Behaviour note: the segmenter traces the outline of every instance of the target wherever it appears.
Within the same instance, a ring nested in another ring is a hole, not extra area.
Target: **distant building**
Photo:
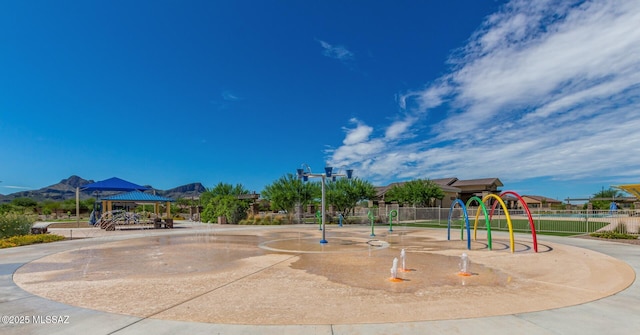
[[[530,209],[550,209],[557,208],[562,205],[562,201],[551,198],[546,197],[537,195],[521,195],[524,201]],[[518,203],[516,197],[507,197],[506,201],[509,208],[523,208],[522,204]]]

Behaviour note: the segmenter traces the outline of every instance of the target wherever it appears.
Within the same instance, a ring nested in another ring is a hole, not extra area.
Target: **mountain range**
[[[0,195],[0,203],[5,203],[10,202],[14,199],[24,197],[32,199],[39,202],[47,200],[58,201],[63,201],[69,199],[75,199],[76,193],[76,188],[95,182],[92,180],[87,180],[75,175],[74,175],[62,180],[58,183],[35,190],[22,191],[13,193],[6,195]],[[200,182],[180,186],[167,190],[162,190],[156,189],[149,185],[143,185],[153,190],[148,192],[153,192],[157,195],[174,199],[184,198],[199,197],[201,193],[206,191],[205,187]],[[80,189],[80,199],[85,199],[97,196],[93,191],[84,191]],[[106,196],[113,194],[122,192],[100,192],[99,197]]]

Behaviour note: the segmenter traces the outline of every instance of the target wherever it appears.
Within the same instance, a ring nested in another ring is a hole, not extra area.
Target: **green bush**
[[[0,214],[0,238],[5,238],[22,235],[29,235],[32,224],[35,222],[35,217],[32,215],[27,215],[12,213],[6,213],[4,214]]]

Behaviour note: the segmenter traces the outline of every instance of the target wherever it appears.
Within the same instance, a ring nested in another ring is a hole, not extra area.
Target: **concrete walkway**
[[[637,280],[628,288],[618,294],[595,301],[575,306],[537,312],[480,318],[399,323],[369,324],[347,324],[266,326],[215,324],[148,319],[91,310],[67,305],[35,296],[19,288],[13,281],[13,273],[24,264],[48,255],[98,244],[141,237],[171,234],[192,234],[204,229],[211,232],[215,227],[184,224],[190,228],[158,231],[150,230],[135,233],[126,231],[110,232],[77,229],[73,231],[74,238],[85,237],[68,241],[0,250],[0,329],[1,334],[252,334],[456,334],[634,334],[640,332],[640,285]],[[548,236],[539,236],[539,240],[579,247],[603,253],[624,261],[630,265],[637,274],[640,269],[640,247],[612,242]],[[281,229],[277,227],[244,227],[225,228],[225,232],[231,229]],[[486,309],[492,306],[488,299]]]

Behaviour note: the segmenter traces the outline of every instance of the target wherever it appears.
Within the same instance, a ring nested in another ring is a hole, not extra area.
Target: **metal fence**
[[[577,234],[594,232],[600,230],[606,230],[637,234],[640,233],[640,215],[634,211],[552,210],[532,210],[531,214],[535,230],[542,233],[562,233]],[[369,223],[372,217],[377,224],[389,223],[391,209],[397,211],[397,217],[392,218],[394,224],[403,224],[411,223],[445,227],[449,226],[449,208],[439,208],[388,207],[384,208],[356,208],[348,221],[352,223]],[[517,232],[531,232],[528,216],[524,210],[513,209],[508,211],[513,230]],[[500,230],[508,230],[507,214],[501,208],[497,208],[490,219],[491,229]],[[484,212],[479,208],[468,208],[468,220],[472,228],[476,223],[478,229],[486,230],[486,226]],[[452,228],[459,228],[465,225],[466,221],[461,208],[456,206],[451,212],[451,220],[450,224]]]

